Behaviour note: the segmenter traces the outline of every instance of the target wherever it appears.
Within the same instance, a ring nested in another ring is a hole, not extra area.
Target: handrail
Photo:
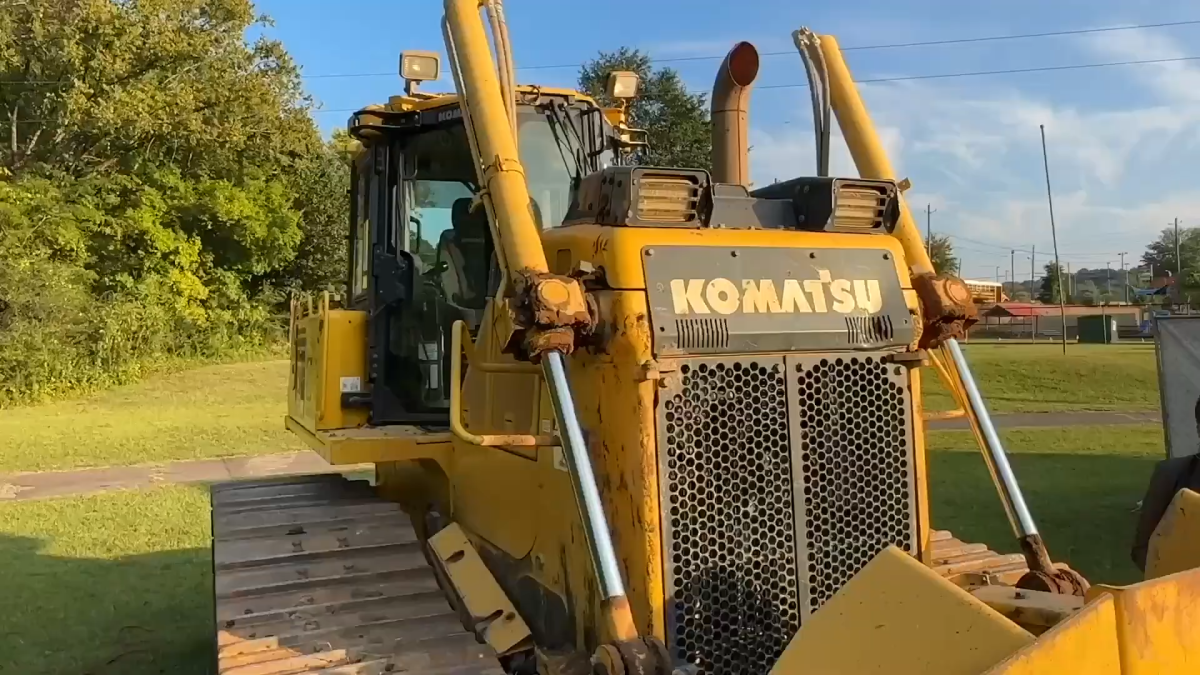
[[[467,330],[466,323],[457,319],[452,326],[451,377],[450,388],[450,422],[451,430],[457,438],[470,444],[487,447],[507,446],[536,447],[548,447],[562,445],[557,436],[549,435],[509,434],[474,434],[467,429],[463,421],[462,398],[462,367],[464,351],[474,352],[474,345],[469,336],[464,337]],[[526,364],[479,364],[481,370],[488,372],[515,373],[541,373],[537,367]],[[525,366],[531,370],[518,370],[513,366]],[[496,369],[488,371],[489,367]]]

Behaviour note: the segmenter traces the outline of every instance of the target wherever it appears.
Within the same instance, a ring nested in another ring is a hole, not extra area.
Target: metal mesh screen
[[[800,529],[802,558],[805,562],[807,611],[815,611],[889,543],[911,553],[916,546],[915,495],[907,372],[899,366],[883,363],[878,357],[858,355],[832,358],[788,359],[789,378],[793,386],[792,440],[798,451],[802,502]]]
[[[1155,322],[1156,344],[1160,392],[1160,403],[1167,440],[1167,456],[1173,458],[1196,454],[1200,447],[1195,410],[1197,399],[1200,394],[1200,317],[1190,316],[1159,317]]]
[[[782,359],[739,360],[696,360],[682,366],[676,384],[665,393],[659,408],[665,526],[668,644],[678,661],[696,664],[702,673],[767,673],[800,626],[800,600],[791,451],[788,440],[784,365]]]

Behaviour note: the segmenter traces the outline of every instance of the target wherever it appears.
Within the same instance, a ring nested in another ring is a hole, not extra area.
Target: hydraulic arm
[[[1088,585],[1081,575],[1063,566],[1053,565],[1008,460],[1004,449],[957,340],[975,319],[975,309],[969,290],[960,279],[937,275],[905,200],[901,197],[900,217],[893,234],[901,243],[925,314],[921,345],[939,349],[941,358],[951,364],[946,370],[951,376],[946,383],[963,409],[984,453],[984,458],[1010,523],[1029,565],[1030,573],[1018,583],[1020,587],[1079,595],[1086,593]],[[835,114],[859,173],[864,178],[897,179],[858,91],[835,38],[827,35],[817,37],[805,28],[795,34],[797,44],[818,42],[820,59],[828,77],[825,87],[813,87],[814,96],[828,90],[828,104]]]
[[[619,644],[636,641],[638,637],[599,492],[567,378],[565,359],[574,349],[577,331],[588,330],[592,320],[581,284],[576,279],[550,274],[530,205],[530,197],[517,150],[516,125],[501,113],[515,106],[509,75],[513,71],[500,0],[487,0],[483,5],[492,18],[493,36],[501,62],[497,67],[490,52],[478,0],[446,0],[444,25],[447,48],[461,97],[467,131],[476,155],[483,207],[487,209],[495,239],[500,243],[502,268],[508,282],[502,287],[513,318],[508,349],[540,364],[544,372],[592,561],[599,582],[610,636]]]

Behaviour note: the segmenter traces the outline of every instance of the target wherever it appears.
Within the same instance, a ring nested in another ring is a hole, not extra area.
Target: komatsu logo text
[[[675,314],[680,315],[694,314],[775,313],[826,313],[831,311],[847,315],[856,311],[873,314],[881,310],[883,302],[879,281],[874,279],[834,279],[828,270],[820,270],[818,279],[802,280],[788,279],[777,285],[774,280],[742,280],[740,284],[727,278],[703,279],[672,279],[670,285]]]

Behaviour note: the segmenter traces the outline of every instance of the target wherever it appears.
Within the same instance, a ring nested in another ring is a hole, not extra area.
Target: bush
[[[283,298],[268,287],[251,294],[247,288],[253,270],[224,270],[211,263],[216,256],[195,237],[182,233],[185,225],[169,215],[197,211],[203,223],[213,223],[213,211],[195,207],[196,201],[148,199],[126,181],[119,186],[122,192],[135,194],[123,208],[100,214],[89,206],[97,186],[76,181],[35,179],[0,184],[0,355],[0,408],[137,380],[148,372],[186,361],[228,358],[267,351],[282,342],[285,329],[275,310]],[[249,222],[262,221],[261,210],[243,207],[234,211],[250,213]],[[268,269],[291,256],[271,248],[276,260],[257,269]],[[154,223],[146,219],[147,204],[153,205]],[[295,217],[283,212],[274,221]],[[103,186],[110,196],[114,186]]]

